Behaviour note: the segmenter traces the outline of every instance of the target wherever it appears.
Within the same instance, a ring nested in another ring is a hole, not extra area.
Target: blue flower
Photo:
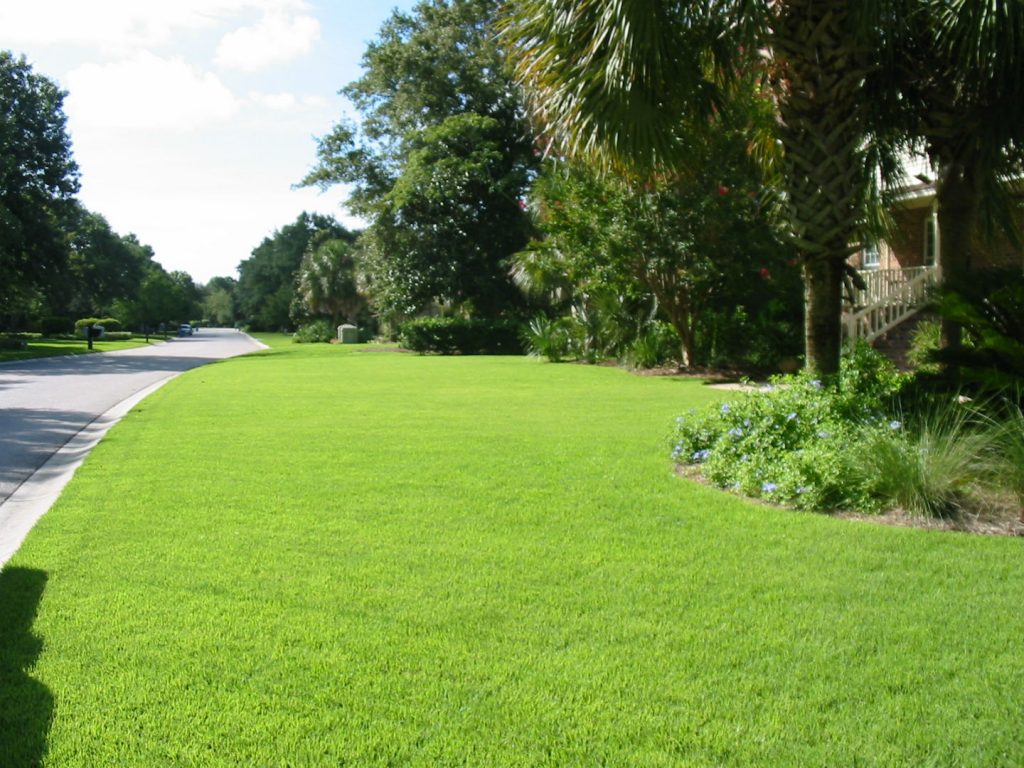
[[[730,413],[730,404],[726,403],[721,405],[721,413],[726,414]]]
[[[819,389],[823,386],[821,380],[816,379],[811,381],[810,382],[810,386],[815,387],[813,388]]]
[[[729,435],[735,438],[743,437],[743,430],[737,427],[735,427],[728,431]]]
[[[817,433],[817,436],[821,439],[827,439],[831,437],[831,435],[829,432],[822,430]]]
[[[891,430],[899,430],[902,426],[902,422],[898,420],[894,420],[888,423]]]
[[[803,486],[800,486],[796,488],[796,493],[799,494],[803,494],[807,492],[808,490],[809,489]]]
[[[745,454],[741,455],[740,460],[741,462],[745,462],[749,460],[749,456],[748,454]]]
[[[691,459],[694,461],[703,461],[707,459],[710,454],[710,449],[703,449],[697,451],[692,454]]]
[[[795,412],[791,412],[786,417],[787,421],[792,421],[797,419],[798,418],[796,413]]]
[[[745,418],[743,422],[743,426],[747,428],[751,427],[751,421],[749,418]]]
[[[777,484],[770,482],[763,483],[761,488],[762,492],[767,493],[772,493],[776,491],[778,487]]]

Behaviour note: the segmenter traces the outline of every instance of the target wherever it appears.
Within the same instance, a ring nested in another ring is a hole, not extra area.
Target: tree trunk
[[[977,209],[977,193],[974,175],[971,169],[951,164],[949,169],[940,169],[940,179],[936,191],[938,206],[939,242],[938,262],[941,272],[943,286],[955,288],[969,280],[973,265],[973,255],[972,251]],[[958,349],[961,344],[962,329],[958,323],[943,317],[941,321],[941,348]]]
[[[857,226],[863,215],[870,174],[863,157],[866,118],[862,85],[871,68],[870,43],[860,36],[853,2],[794,0],[776,5],[777,15],[773,23],[774,88],[779,96],[780,136],[784,149],[783,174],[793,241],[801,251],[805,284],[805,344],[807,369],[825,377],[838,372],[841,347],[841,290],[844,260],[857,249]]]
[[[805,308],[805,346],[808,371],[820,377],[830,377],[838,374],[842,337],[841,333],[842,287],[845,259],[840,258],[806,260],[803,265]]]

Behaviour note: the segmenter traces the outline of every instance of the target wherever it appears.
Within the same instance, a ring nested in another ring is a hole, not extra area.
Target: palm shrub
[[[571,332],[566,318],[550,318],[546,315],[540,314],[533,318],[523,331],[523,342],[530,355],[547,358],[550,362],[559,362],[571,355]]]

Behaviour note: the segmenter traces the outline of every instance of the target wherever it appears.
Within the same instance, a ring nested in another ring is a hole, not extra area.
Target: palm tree
[[[298,297],[310,314],[331,317],[332,326],[337,326],[341,320],[352,321],[366,302],[358,286],[355,261],[352,252],[353,246],[344,240],[330,238],[312,242],[303,257],[298,273]]]
[[[973,246],[980,229],[991,235],[998,228],[1017,236],[1010,184],[1019,183],[1024,166],[1024,0],[981,2],[974,0],[920,0],[910,26],[916,33],[904,37],[903,93],[910,106],[910,133],[926,151],[936,170],[936,199],[938,205],[940,264],[945,285],[964,285],[977,265]],[[954,321],[943,319],[943,346],[959,347],[961,330]]]
[[[512,0],[502,31],[533,114],[553,151],[598,161],[605,168],[625,168],[641,174],[669,173],[686,165],[688,138],[706,129],[714,115],[729,108],[730,91],[749,80],[752,69],[763,73],[767,97],[774,100],[778,120],[777,139],[782,151],[780,164],[791,238],[800,251],[805,287],[805,336],[808,369],[825,376],[838,372],[842,281],[848,256],[857,249],[874,178],[871,127],[875,106],[864,94],[892,40],[883,21],[899,18],[900,0],[720,0],[716,2],[651,0]]]

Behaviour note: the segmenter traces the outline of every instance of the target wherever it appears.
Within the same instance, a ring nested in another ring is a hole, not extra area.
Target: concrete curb
[[[181,373],[173,373],[137,392],[109,409],[80,430],[18,487],[0,506],[0,566],[7,562],[20,546],[35,523],[48,511],[84,460],[109,429],[141,401]]]

